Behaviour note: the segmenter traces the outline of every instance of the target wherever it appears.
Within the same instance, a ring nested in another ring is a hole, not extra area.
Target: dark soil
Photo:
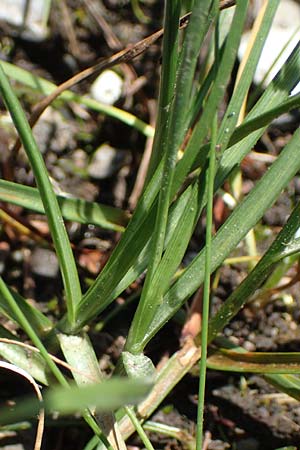
[[[110,118],[83,110],[82,121],[78,119],[71,106],[63,105],[58,117],[52,112],[48,122],[41,120],[36,130],[36,136],[50,173],[63,191],[79,197],[97,201],[126,209],[146,141],[137,131]],[[271,450],[284,445],[296,445],[300,440],[300,408],[298,402],[287,396],[277,392],[260,376],[232,374],[208,371],[205,425],[208,449]],[[102,57],[113,53],[96,21],[88,14],[83,2],[68,0],[66,4],[73,24],[76,41],[72,44],[69,31],[61,18],[61,12],[54,5],[50,20],[50,35],[45,41],[37,42],[26,39],[14,28],[7,24],[0,28],[0,47],[1,57],[42,76],[58,84]],[[33,238],[24,237],[18,230],[7,224],[3,224],[0,237],[0,270],[6,282],[28,298],[33,299],[42,311],[52,317],[60,317],[63,312],[61,281],[59,277],[56,258],[50,242],[47,249]],[[300,351],[299,312],[300,300],[298,283],[286,290],[263,299],[257,298],[248,304],[224,330],[224,336],[249,351]],[[142,24],[133,14],[130,2],[126,0],[97,1],[101,13],[123,47],[136,42],[162,26],[163,2],[159,0],[145,0],[141,5],[150,23]],[[68,223],[68,230],[75,249],[83,287],[87,289],[89,281],[101,270],[118,238],[117,234],[88,226]],[[131,65],[137,77],[144,77],[141,87],[133,95],[129,88],[118,102],[118,106],[131,112],[147,122],[151,119],[150,102],[157,99],[160,53],[160,41]],[[181,428],[189,436],[194,436],[196,424],[198,379],[194,372],[180,382],[151,419]],[[110,373],[119,356],[135,306],[134,301],[100,332],[97,322],[91,326],[90,333],[103,369]],[[89,429],[77,419],[63,421],[52,418],[48,421],[44,441],[44,450],[82,449],[89,438]],[[300,193],[300,180],[298,176],[265,216],[260,227],[259,251],[265,250],[283,225]],[[105,142],[122,153],[122,163],[111,177],[101,180],[90,179],[86,172],[86,161],[97,147]],[[0,126],[1,163],[3,179],[9,173],[16,182],[34,185],[33,175],[24,156],[21,152],[12,167],[7,167],[6,150],[14,141],[14,135]],[[180,338],[181,324],[171,322],[149,345],[147,351],[155,363],[178,349]],[[220,272],[220,281],[214,292],[213,309],[214,311],[248,273],[248,264],[236,264],[223,267]],[[289,138],[298,121],[297,115],[288,126],[274,125],[257,145],[256,151],[277,154]],[[0,205],[40,235],[49,240],[48,228],[43,217],[8,205]],[[16,376],[8,376],[1,371],[1,402],[28,392],[28,386]],[[267,168],[266,164],[246,158],[243,164],[243,194],[247,193]],[[29,449],[33,447],[31,430],[25,430],[11,436],[0,433],[0,448]],[[156,449],[175,449],[186,448],[186,443],[164,436],[151,433],[150,437]],[[199,223],[186,257],[187,263],[203,244],[204,223]],[[29,111],[36,98],[26,89],[22,89],[22,104]],[[140,279],[123,294],[122,301],[140,289]],[[219,226],[229,213],[225,204],[221,204],[221,213],[215,218]],[[92,80],[87,80],[74,89],[80,93],[86,93]],[[143,447],[136,436],[128,442],[132,449]],[[15,325],[1,317],[1,323],[13,331]],[[294,265],[286,275],[289,280],[297,273]],[[236,249],[236,255],[243,253],[243,247]],[[18,443],[24,447],[9,446]]]

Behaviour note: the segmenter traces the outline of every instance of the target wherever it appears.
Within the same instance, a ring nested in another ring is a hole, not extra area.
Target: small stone
[[[230,342],[234,344],[234,345],[238,345],[240,344],[239,339],[235,336],[230,336],[229,338]]]
[[[123,85],[123,79],[115,72],[111,70],[106,70],[100,74],[94,82],[91,87],[90,93],[93,98],[98,101],[108,105],[112,105],[121,97]]]
[[[34,274],[37,275],[49,278],[55,278],[58,274],[59,266],[56,254],[52,251],[48,249],[38,248],[33,251],[31,258],[31,269]]]
[[[207,448],[209,449],[207,450],[225,450],[230,448],[230,445],[226,442],[219,440],[214,440],[210,441]]]
[[[116,149],[106,144],[104,144],[97,149],[94,154],[88,167],[88,172],[90,176],[96,179],[103,179],[108,178],[118,171],[124,162],[126,156],[125,152]]]
[[[251,342],[247,340],[247,342],[246,340],[243,344],[244,349],[248,351],[248,352],[252,352],[256,350],[256,349],[255,345]]]
[[[41,153],[45,153],[51,151],[60,154],[66,149],[69,151],[75,148],[75,141],[74,136],[76,129],[70,121],[65,120],[61,113],[49,107],[43,114],[34,128],[34,134],[36,141]]]
[[[256,350],[260,350],[269,351],[273,349],[274,349],[274,340],[273,338],[261,335],[259,336],[257,336],[255,344],[256,344]]]
[[[233,332],[233,330],[229,328],[226,327],[224,330],[224,335],[227,337],[232,336]]]
[[[46,2],[43,0],[32,0],[28,2],[27,0],[1,0],[0,16],[0,20],[3,20],[15,26],[20,28],[20,33],[23,38],[38,41],[45,39],[49,33],[46,25],[49,14],[49,9]]]
[[[12,252],[11,256],[14,261],[18,263],[21,263],[23,261],[24,257],[23,252],[19,250],[16,250]]]
[[[296,331],[298,328],[298,326],[295,321],[291,321],[290,325],[290,329],[293,331]]]
[[[87,154],[82,149],[78,149],[74,151],[71,156],[76,168],[81,169],[85,169],[87,164]]]

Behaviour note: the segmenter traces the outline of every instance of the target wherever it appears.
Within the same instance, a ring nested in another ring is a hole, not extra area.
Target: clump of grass
[[[300,399],[300,383],[295,373],[299,372],[299,354],[247,355],[238,347],[228,349],[228,342],[218,337],[226,325],[287,256],[297,255],[300,249],[299,229],[299,204],[295,208],[280,234],[243,281],[226,300],[214,317],[209,317],[210,276],[254,227],[300,168],[299,145],[299,129],[294,135],[268,170],[246,197],[242,199],[216,234],[212,233],[212,198],[253,147],[273,118],[300,105],[300,96],[290,97],[290,92],[297,83],[300,63],[297,47],[275,78],[252,108],[241,116],[258,61],[279,1],[265,2],[259,27],[255,31],[254,42],[222,117],[219,113],[232,73],[249,5],[246,0],[237,0],[231,25],[227,31],[222,29],[225,10],[220,12],[219,3],[214,0],[193,1],[188,25],[180,32],[181,0],[165,0],[163,49],[157,125],[155,129],[154,142],[145,186],[131,219],[123,212],[76,200],[59,198],[54,193],[45,165],[20,104],[8,81],[5,73],[35,87],[26,75],[3,62],[0,66],[0,92],[15,125],[34,173],[37,190],[2,180],[0,184],[0,198],[46,214],[63,279],[66,314],[55,323],[27,302],[21,295],[11,291],[1,278],[0,285],[0,307],[2,312],[13,321],[28,335],[37,350],[29,364],[26,352],[4,328],[0,330],[1,343],[0,352],[7,360],[23,368],[39,381],[51,388],[42,403],[46,411],[59,410],[63,413],[80,410],[95,436],[85,448],[125,448],[125,441],[137,428],[147,449],[152,447],[135,416],[143,423],[196,362],[201,358],[201,366],[197,448],[202,449],[205,373],[208,366],[215,369],[264,373],[267,380],[280,390]],[[123,354],[117,370],[131,378],[126,380],[115,377],[105,382],[98,366],[94,349],[84,328],[100,315],[146,269],[146,277],[133,320],[130,324]],[[124,232],[106,265],[87,291],[82,294],[78,273],[63,219],[95,224]],[[146,345],[204,283],[202,325],[190,341],[172,355],[164,367],[157,373],[151,361],[143,353]],[[205,246],[182,272],[175,277],[198,221],[206,209],[207,230]],[[64,375],[46,346],[55,344],[61,348],[78,388],[70,388],[70,379]],[[40,409],[40,402],[23,403],[13,414],[1,413],[0,419],[3,424],[26,417]],[[117,116],[146,134],[151,136],[152,129],[137,119],[131,123],[124,112],[109,108],[109,113]],[[199,58],[207,36],[211,36],[213,51],[204,57],[205,69],[198,71]],[[66,92],[63,100],[74,100],[96,108],[96,103],[89,104],[85,99]],[[207,360],[207,348],[213,339],[217,349]],[[234,2],[222,1],[221,8]],[[57,382],[65,388],[57,388]]]

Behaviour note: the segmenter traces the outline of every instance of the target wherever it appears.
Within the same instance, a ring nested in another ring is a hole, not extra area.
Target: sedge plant
[[[195,443],[198,450],[202,449],[203,419],[206,368],[263,373],[266,379],[279,390],[300,400],[300,353],[250,354],[220,338],[223,329],[260,287],[269,280],[287,258],[295,258],[300,249],[299,226],[300,208],[297,204],[278,236],[241,284],[230,294],[213,318],[209,313],[210,277],[226,260],[249,231],[253,229],[300,169],[300,138],[298,129],[270,167],[245,198],[241,200],[218,231],[213,235],[212,209],[213,197],[256,144],[274,118],[300,105],[300,95],[289,96],[299,79],[300,54],[297,46],[274,79],[253,106],[246,113],[242,121],[238,121],[250,88],[258,61],[280,0],[266,0],[259,28],[256,32],[251,50],[224,110],[224,102],[237,58],[237,53],[249,9],[249,0],[234,1],[196,0],[192,2],[164,0],[164,29],[157,118],[155,130],[137,118],[116,108],[107,107],[66,90],[60,97],[62,102],[74,101],[114,117],[148,136],[154,135],[152,153],[143,192],[131,217],[125,211],[77,199],[61,197],[54,193],[47,169],[19,101],[9,81],[13,79],[45,94],[56,88],[52,84],[4,62],[0,63],[0,94],[15,125],[36,181],[36,187],[23,186],[6,180],[0,180],[0,199],[46,215],[59,264],[64,288],[63,295],[66,313],[55,321],[30,304],[0,279],[0,310],[3,315],[16,323],[32,342],[34,350],[30,359],[19,338],[0,326],[0,353],[4,359],[28,372],[36,380],[49,388],[41,404],[46,412],[59,411],[63,414],[80,410],[94,435],[84,448],[126,448],[125,440],[137,429],[147,449],[153,448],[142,426],[169,393],[197,362],[201,360],[199,399],[198,431]],[[105,380],[98,365],[97,356],[86,330],[91,323],[105,315],[106,310],[125,289],[145,272],[145,278],[133,319],[128,325],[128,334],[119,363],[111,380]],[[82,292],[76,263],[63,220],[72,220],[121,232],[122,236],[104,267],[88,289]],[[158,372],[144,352],[146,346],[204,283],[204,293],[201,334],[174,353]],[[178,272],[198,222],[206,214],[206,243],[190,263]],[[27,400],[12,412],[0,412],[0,421],[2,425],[27,418],[40,411],[41,401]],[[51,353],[54,349],[61,350],[70,369],[69,377],[59,367],[59,360]],[[191,9],[188,24],[180,31],[180,17],[187,3]],[[224,28],[226,14],[232,14],[231,26]],[[214,352],[207,357],[207,348],[214,341]],[[210,49],[206,54],[207,40],[211,40]]]

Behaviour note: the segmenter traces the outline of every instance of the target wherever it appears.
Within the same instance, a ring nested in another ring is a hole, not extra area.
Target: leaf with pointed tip
[[[253,352],[239,353],[235,351],[222,348],[219,348],[211,353],[208,359],[207,364],[210,369],[225,371],[258,373],[265,374],[299,374],[300,370],[300,353],[294,352],[276,352],[272,353],[264,352]]]
[[[300,380],[299,375],[289,374],[274,374],[270,373],[264,375],[264,378],[271,384],[277,388],[277,389],[298,400],[300,400]],[[234,350],[235,354],[241,355],[242,356],[248,353],[245,349],[233,343],[226,338],[222,337],[218,337],[216,340],[217,344],[226,348],[230,350]],[[281,356],[284,358],[284,355]]]

